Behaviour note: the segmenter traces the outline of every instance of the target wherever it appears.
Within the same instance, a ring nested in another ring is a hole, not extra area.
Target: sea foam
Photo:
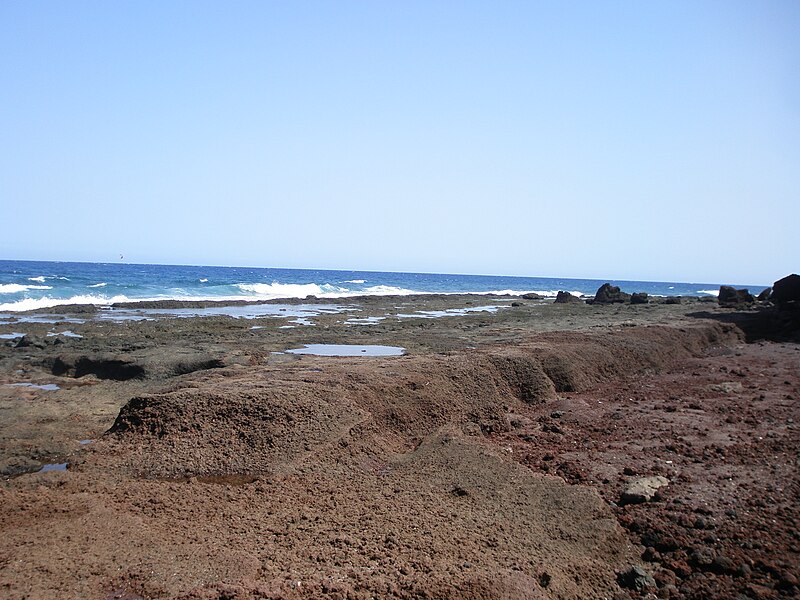
[[[120,302],[127,302],[131,301],[128,297],[120,295],[120,296],[109,297],[88,295],[80,295],[62,299],[47,297],[35,299],[28,298],[15,302],[0,304],[0,311],[20,312],[71,304],[84,304],[105,305]]]
[[[11,284],[0,284],[0,293],[4,293],[8,294],[24,292],[30,290],[43,290],[52,289],[52,286],[40,285],[33,285]]]

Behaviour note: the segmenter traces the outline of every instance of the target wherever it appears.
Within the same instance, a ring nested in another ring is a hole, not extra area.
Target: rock
[[[772,292],[772,288],[768,287],[761,292],[757,295],[756,300],[760,302],[765,302],[769,300]]]
[[[564,291],[558,291],[555,301],[555,303],[578,303],[582,300],[576,296],[575,296],[568,292]]]
[[[526,293],[521,296],[521,298],[529,300],[535,300],[540,299],[543,297],[542,296],[536,293]]]
[[[657,492],[660,488],[668,485],[669,481],[666,477],[660,476],[652,476],[638,479],[629,484],[622,494],[619,503],[621,505],[641,503],[651,501],[655,496]]]
[[[665,304],[675,305],[676,304],[682,304],[682,297],[678,296],[670,296],[665,299]]]
[[[511,305],[513,307],[519,307],[524,306],[524,303],[518,302],[512,302]]]
[[[736,289],[730,286],[722,285],[720,288],[718,296],[718,304],[723,307],[737,308],[746,306],[754,303],[755,299],[746,288],[744,289]]]
[[[637,292],[632,294],[630,300],[631,304],[645,304],[649,303],[648,294],[643,292]]]
[[[609,283],[604,283],[597,291],[593,303],[598,304],[602,304],[623,303],[631,299],[629,294],[622,292],[618,286],[613,286]]]
[[[641,567],[636,565],[631,567],[626,571],[618,574],[618,582],[621,587],[635,590],[640,592],[648,588],[652,588],[656,586],[655,579],[646,571]]]
[[[782,310],[790,308],[800,308],[800,275],[792,274],[775,282],[772,288],[770,299]]]
[[[15,346],[17,348],[37,348],[41,349],[46,347],[48,344],[48,340],[35,335],[27,334],[17,340]]]
[[[708,387],[710,391],[722,393],[727,394],[738,393],[743,391],[743,387],[742,383],[738,382],[723,382],[718,384],[713,384]]]

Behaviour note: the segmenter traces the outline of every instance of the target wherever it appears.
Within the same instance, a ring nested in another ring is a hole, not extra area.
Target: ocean
[[[0,311],[16,312],[67,304],[108,305],[112,303],[151,300],[256,300],[303,298],[311,295],[321,298],[344,298],[363,295],[408,295],[428,293],[504,294],[517,295],[533,292],[553,298],[560,289],[575,294],[593,296],[600,285],[607,281],[627,292],[645,292],[654,296],[694,296],[717,295],[720,283],[656,282],[530,277],[296,269],[93,263],[25,261],[2,260],[0,264]],[[764,286],[735,285],[749,288],[752,293],[760,292]]]

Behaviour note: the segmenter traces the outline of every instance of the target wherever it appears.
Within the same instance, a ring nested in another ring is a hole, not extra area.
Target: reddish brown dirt
[[[653,595],[678,598],[790,597],[797,595],[798,437],[796,429],[800,355],[797,344],[769,342],[746,344],[736,326],[657,312],[612,309],[625,322],[579,331],[532,333],[522,315],[467,335],[474,322],[466,318],[450,338],[442,328],[422,337],[447,350],[372,360],[305,357],[289,360],[225,360],[226,367],[193,372],[158,381],[88,385],[7,401],[18,425],[1,430],[16,461],[27,443],[49,444],[28,422],[42,410],[79,415],[82,397],[92,409],[129,390],[130,396],[106,435],[68,456],[68,471],[22,475],[0,484],[0,596],[11,598],[373,598],[620,598]],[[650,503],[619,506],[620,494],[630,480],[657,473],[670,481]],[[635,564],[654,576],[641,590],[630,589],[619,576]],[[568,309],[590,322],[603,314],[584,306]],[[49,365],[46,349],[29,361]],[[203,339],[202,324],[194,324],[192,334]],[[173,345],[174,330],[162,327]],[[226,341],[238,354],[244,346]],[[397,335],[413,337],[407,326]]]
[[[512,449],[514,458],[538,472],[558,474],[571,483],[593,486],[612,507],[619,521],[643,548],[642,558],[655,575],[661,597],[702,598],[766,598],[797,597],[800,556],[800,479],[798,472],[800,445],[798,400],[800,396],[800,348],[795,344],[761,342],[709,349],[703,356],[679,361],[664,374],[619,378],[580,392],[559,394],[559,399],[518,415],[514,431],[493,436],[493,440]],[[671,481],[655,502],[616,506],[626,483],[645,475],[663,475]]]

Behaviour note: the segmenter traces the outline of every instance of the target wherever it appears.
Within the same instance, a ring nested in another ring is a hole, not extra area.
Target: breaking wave
[[[20,312],[71,304],[83,304],[106,305],[121,302],[127,302],[132,300],[123,295],[110,297],[87,295],[79,295],[68,298],[56,298],[46,297],[35,299],[29,298],[10,303],[0,304],[0,311]]]
[[[52,286],[40,285],[33,285],[11,284],[0,284],[0,293],[10,294],[23,292],[31,290],[45,290],[52,289]]]

